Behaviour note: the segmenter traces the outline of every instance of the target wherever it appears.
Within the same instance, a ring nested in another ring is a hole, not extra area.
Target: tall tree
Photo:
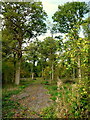
[[[40,35],[46,31],[46,25],[44,21],[46,20],[46,14],[43,9],[42,3],[40,2],[36,2],[33,1],[29,2],[3,2],[2,13],[4,17],[4,28],[2,29],[6,29],[10,32],[9,33],[13,35],[13,38],[11,38],[15,41],[17,41],[17,46],[16,44],[15,50],[17,54],[17,59],[15,80],[15,84],[17,84],[18,85],[20,81],[20,66],[22,55],[22,45],[25,41],[27,37],[30,41],[30,39],[37,36],[38,35]]]
[[[84,15],[88,13],[89,11],[87,4],[84,2],[68,2],[63,5],[59,5],[58,7],[58,11],[56,11],[52,18],[53,18],[53,21],[56,22],[55,26],[57,31],[63,33],[68,33],[71,29],[75,28],[76,23],[77,24],[81,25],[84,21],[82,18],[84,18]]]
[[[79,45],[76,44],[77,41],[78,43],[79,37],[80,24],[81,26],[83,22],[84,24],[84,20],[83,20],[85,13],[86,15],[89,11],[87,4],[84,2],[68,2],[63,5],[61,6],[58,6],[58,10],[54,15],[52,18],[53,18],[54,22],[56,22],[55,27],[56,25],[56,30],[59,32],[64,33],[68,33],[69,39],[73,41],[70,42],[74,45],[74,42],[77,47],[77,51],[76,49],[78,56],[77,56],[78,58],[78,63],[77,61],[78,67],[78,76],[80,80],[81,78],[81,60],[80,49]],[[72,35],[72,39],[71,37]]]
[[[32,63],[31,70],[32,78],[33,80],[36,72],[36,68],[35,65],[37,61],[38,63],[38,53],[39,55],[38,50],[38,41],[36,41],[34,42],[29,44],[29,46],[25,47],[26,53],[25,51],[26,56],[25,54],[26,58],[27,61],[28,59],[29,63]]]
[[[88,53],[88,78],[90,81],[90,17],[89,17],[84,21],[86,22],[82,25],[84,34],[86,38],[88,46],[87,45]]]
[[[41,53],[44,57],[45,55],[46,60],[48,57],[48,64],[51,70],[50,75],[51,73],[51,78],[53,81],[54,77],[54,72],[56,59],[57,45],[58,44],[57,40],[56,40],[52,37],[46,37],[42,43],[42,49]]]

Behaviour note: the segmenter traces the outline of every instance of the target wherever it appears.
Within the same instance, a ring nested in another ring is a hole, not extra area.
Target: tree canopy
[[[12,35],[8,35],[8,40],[10,40],[10,42],[14,43],[14,47],[12,44],[12,47],[11,52],[13,50],[16,54],[17,60],[18,58],[16,73],[16,84],[19,84],[20,78],[20,63],[22,55],[22,44],[26,41],[26,37],[29,41],[30,39],[42,34],[43,32],[44,34],[46,30],[46,26],[45,22],[46,18],[47,15],[43,9],[42,3],[40,2],[36,2],[32,1],[30,2],[3,2],[2,7],[3,5],[2,10],[2,14],[4,17],[4,22],[3,20],[4,25],[3,30],[3,36],[5,36],[8,32]],[[12,40],[11,38],[10,36],[12,36]]]
[[[83,20],[85,13],[86,15],[89,11],[87,4],[84,2],[68,2],[63,5],[59,5],[58,7],[58,11],[56,11],[52,18],[53,18],[53,21],[56,22],[55,26],[57,31],[61,32],[62,33],[68,33],[68,31],[74,28],[76,24],[82,25],[81,24],[85,21]]]

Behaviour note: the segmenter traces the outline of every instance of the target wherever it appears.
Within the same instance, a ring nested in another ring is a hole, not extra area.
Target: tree
[[[25,56],[27,61],[29,61],[29,63],[33,64],[31,66],[32,80],[33,80],[36,73],[36,70],[35,63],[38,62],[38,53],[39,55],[38,50],[38,41],[36,41],[34,42],[29,44],[29,46],[25,47],[25,51],[26,49],[25,53],[26,55]]]
[[[51,71],[48,72],[50,72],[50,76],[52,77],[50,77],[53,81],[54,77],[54,72],[55,68],[56,58],[57,46],[58,44],[57,40],[56,40],[52,37],[46,37],[42,43],[42,45],[41,49],[42,49],[41,53],[45,58],[47,62],[49,67],[50,67]],[[48,68],[48,70],[49,70],[49,69]]]
[[[55,26],[57,31],[58,31],[62,33],[67,33],[76,26],[73,25],[76,25],[78,23],[80,26],[83,22],[83,19],[81,18],[85,17],[83,16],[89,12],[89,10],[86,3],[84,2],[68,2],[66,3],[65,4],[60,6],[59,4],[58,9],[57,13],[56,11],[55,13],[52,18],[53,18],[53,21],[56,22]]]
[[[22,55],[22,44],[27,41],[26,40],[27,37],[30,41],[30,39],[37,36],[38,35],[40,35],[46,31],[46,26],[45,22],[44,22],[46,18],[46,14],[43,10],[43,7],[41,2],[36,2],[33,1],[29,2],[3,2],[2,13],[4,17],[4,28],[2,29],[7,29],[10,34],[12,34],[13,37],[12,38],[13,41],[17,41],[16,47],[15,47],[14,51],[16,51],[17,58],[16,67],[15,84],[17,84],[18,85],[20,81],[20,67]]]
[[[90,86],[90,17],[89,17],[84,21],[86,22],[82,25],[85,37],[86,42],[85,47],[86,45],[85,49],[87,54],[86,53],[86,58],[87,58],[84,63],[86,66],[86,72],[85,70],[86,75],[85,75],[88,79],[85,80],[86,85],[84,87],[86,88],[88,95],[87,99],[88,97],[87,101],[89,101],[90,97],[89,98],[90,89],[89,84]],[[89,9],[90,9],[90,8],[89,7]],[[89,11],[89,13],[90,13],[90,12]],[[89,111],[89,108],[88,109]]]
[[[76,84],[76,88],[78,89],[78,93],[79,97],[78,96],[74,96],[77,98],[77,113],[79,113],[79,117],[82,116],[87,116],[89,112],[88,112],[89,110],[87,106],[88,106],[88,94],[90,90],[89,89],[89,84],[87,82],[87,74],[88,66],[86,66],[90,64],[87,64],[88,60],[87,60],[89,55],[88,54],[88,46],[90,42],[90,41],[88,42],[86,38],[81,38],[79,34],[80,28],[83,23],[86,24],[84,20],[84,15],[88,13],[89,11],[89,10],[86,3],[84,2],[70,2],[72,3],[67,3],[63,5],[58,7],[58,11],[54,14],[53,19],[56,23],[55,25],[57,32],[66,33],[66,39],[64,43],[64,49],[61,55],[62,56],[60,64],[60,66],[62,69],[63,67],[62,72],[64,71],[64,75],[70,74],[70,72],[72,73],[74,77],[73,78],[78,76],[78,80],[79,81],[75,80]],[[68,69],[72,69],[70,70],[68,72]],[[71,107],[73,103],[72,101],[71,105]],[[87,35],[87,31],[85,34]],[[70,60],[67,59],[70,58]],[[83,74],[83,78],[82,76]],[[86,112],[87,110],[87,114]],[[74,73],[76,74],[73,74]],[[73,89],[73,86],[72,87]],[[76,112],[76,109],[75,110]]]
[[[84,34],[86,38],[88,46],[87,45],[88,53],[88,66],[87,64],[88,68],[88,78],[90,81],[90,17],[88,17],[85,21],[84,25],[83,23],[82,25]]]
[[[77,61],[78,67],[78,76],[80,80],[81,78],[81,68],[80,70],[81,66],[80,64],[81,60],[80,49],[79,45],[76,45],[76,42],[78,42],[79,36],[80,24],[81,26],[83,22],[84,24],[84,20],[83,20],[85,13],[86,15],[89,11],[87,4],[84,2],[68,2],[63,5],[61,6],[58,6],[58,10],[54,15],[52,18],[53,18],[54,22],[56,22],[56,30],[62,33],[68,33],[67,38],[69,35],[69,40],[71,40],[70,44],[71,43],[73,43],[74,46],[74,44],[78,47],[76,49],[78,56],[77,56],[78,58],[78,63]]]

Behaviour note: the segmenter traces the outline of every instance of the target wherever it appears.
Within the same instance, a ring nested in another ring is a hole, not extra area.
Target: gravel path
[[[23,117],[24,115],[24,118],[40,118],[40,115],[42,111],[45,107],[49,107],[53,102],[50,98],[51,97],[47,92],[49,91],[42,86],[44,85],[38,84],[33,84],[23,90],[23,92],[18,94],[19,95],[13,95],[11,98],[11,99],[20,103],[20,107],[19,109],[14,111],[15,113],[16,114],[12,117]]]

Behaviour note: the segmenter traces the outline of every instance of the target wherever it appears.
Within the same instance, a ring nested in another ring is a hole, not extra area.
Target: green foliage
[[[14,101],[10,100],[11,95],[16,94],[18,94],[20,92],[20,88],[19,90],[13,91],[9,91],[6,93],[3,92],[2,99],[2,109],[3,113],[1,114],[3,114],[3,118],[6,118],[4,117],[8,118],[12,117],[15,113],[11,111],[14,109],[18,108],[19,107],[19,103],[18,103]]]
[[[30,63],[25,61],[23,57],[22,60],[23,58],[23,62],[21,64],[21,78],[29,78],[30,76],[30,75],[32,64],[30,64]]]
[[[54,101],[56,100],[56,97],[54,96],[50,98]]]
[[[88,96],[87,91],[85,87],[85,83],[82,83],[85,81],[81,80],[84,81],[80,84],[74,83],[76,84],[64,83],[63,84],[60,89],[58,93],[57,95],[56,93],[56,98],[58,97],[59,100],[57,104],[58,108],[58,114],[60,114],[59,118],[60,117],[62,118],[66,118],[67,115],[68,117],[69,118],[88,118],[88,113],[89,109],[88,104],[89,100],[88,102]],[[54,100],[55,95],[53,94],[54,96],[53,99]],[[53,93],[56,91],[54,89]]]
[[[10,59],[13,54],[15,54],[13,62],[14,64],[14,74],[15,74],[15,70],[19,72],[18,74],[20,74],[21,73],[17,70],[20,68],[20,64],[17,63],[20,63],[22,56],[22,44],[27,42],[26,38],[30,39],[42,34],[46,32],[46,22],[45,24],[46,17],[47,15],[43,9],[42,3],[40,2],[34,2],[33,0],[30,2],[3,2],[2,5],[2,13],[4,22],[4,26],[2,30],[3,48],[3,57],[6,57],[3,59],[7,59],[8,56]],[[15,83],[17,84],[19,84],[20,78],[19,79],[15,79]],[[17,77],[17,73],[16,71],[16,75]],[[9,56],[10,54],[11,56]],[[4,74],[6,74],[5,72]],[[15,77],[15,75],[13,76]],[[8,83],[8,80],[7,81]],[[18,80],[18,83],[17,82]]]
[[[50,120],[54,120],[56,117],[54,106],[49,106],[51,107],[48,107],[44,109],[43,110],[41,114],[42,118],[45,120],[46,117],[46,119],[49,118]]]
[[[52,17],[54,21],[55,22],[56,22],[55,28],[56,26],[57,31],[64,33],[68,33],[69,31],[70,30],[74,28],[74,24],[75,25],[78,23],[80,25],[84,22],[82,18],[83,18],[85,14],[89,12],[89,10],[86,3],[84,2],[68,2],[63,5],[59,5],[58,7],[58,11],[56,12],[55,13],[53,17]]]
[[[14,78],[14,67],[12,62],[9,61],[5,62],[6,61],[2,62],[2,78],[3,78],[2,82],[5,83],[12,83]]]
[[[89,35],[90,33],[89,25],[90,23],[90,17],[88,17],[82,25],[85,37],[90,37]]]
[[[41,83],[41,84],[45,84],[46,85],[50,83],[48,81],[44,81],[42,82]]]
[[[58,94],[57,89],[57,85],[53,84],[55,85],[47,85],[45,86],[49,91],[50,96],[51,94],[51,98],[54,102],[55,101]]]
[[[2,4],[3,6],[2,14],[4,15],[5,24],[10,32],[14,35],[15,33],[16,37],[18,32],[18,35],[23,35],[21,36],[26,38],[27,37],[33,38],[32,37],[37,35],[38,33],[39,35],[44,32],[45,32],[46,28],[45,22],[44,22],[46,18],[46,14],[43,10],[43,7],[41,2],[37,2],[31,1],[33,2],[15,2],[9,3],[11,2],[5,2]],[[36,35],[35,33],[36,30]],[[36,28],[38,29],[35,29]]]

